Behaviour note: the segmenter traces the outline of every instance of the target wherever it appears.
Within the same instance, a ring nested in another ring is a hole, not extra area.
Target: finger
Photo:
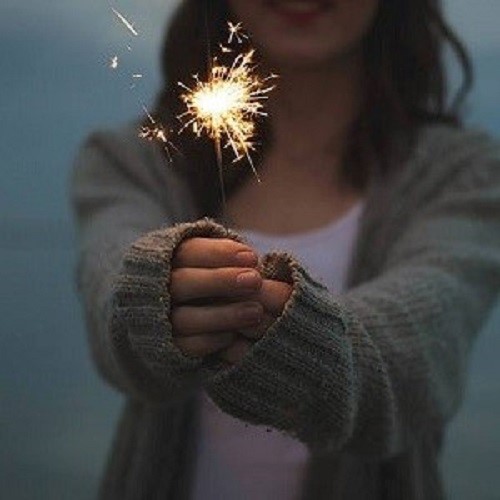
[[[248,352],[252,346],[252,342],[244,338],[236,338],[233,343],[230,344],[230,346],[221,351],[219,355],[221,359],[231,364],[235,364],[241,361],[241,360]]]
[[[291,295],[293,289],[291,285],[283,282],[272,280],[263,280],[260,288],[256,295],[252,299],[254,298],[259,301],[263,305],[266,312],[276,317],[282,313],[285,306]]]
[[[212,297],[218,298],[223,297],[244,297],[257,292],[260,288],[262,284],[262,279],[258,271],[248,268],[228,268],[207,269],[195,268],[184,268],[174,269],[171,276],[170,291],[173,303],[178,303],[187,302],[191,300]]]
[[[237,267],[256,267],[258,262],[258,256],[249,246],[230,239],[206,238],[197,237],[187,239],[181,243],[174,254],[172,265],[175,268],[185,267],[204,268]]]
[[[171,314],[171,320],[174,336],[195,336],[203,334],[211,334],[214,332],[219,332],[236,330],[247,327],[256,327],[262,321],[264,313],[263,306],[258,302],[241,302],[231,304],[212,306],[186,306],[174,307]]]
[[[258,325],[242,328],[237,329],[238,333],[239,333],[246,338],[252,340],[256,340],[260,339],[269,328],[276,320],[276,317],[264,313],[261,320]]]
[[[230,332],[224,332],[208,335],[203,335],[184,337],[178,337],[174,339],[174,345],[185,355],[193,357],[203,357],[228,347],[233,343],[235,334]]]

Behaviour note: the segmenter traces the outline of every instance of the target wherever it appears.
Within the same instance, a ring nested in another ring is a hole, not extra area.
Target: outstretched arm
[[[500,291],[500,162],[489,160],[455,175],[432,202],[414,217],[393,247],[378,277],[337,296],[311,278],[297,260],[285,254],[271,254],[266,257],[264,277],[270,275],[292,284],[293,291],[281,315],[235,366],[215,372],[206,385],[212,399],[227,413],[251,423],[271,426],[294,436],[315,450],[347,450],[379,456],[390,456],[406,448],[423,433],[440,428],[456,411],[461,401],[468,358],[473,340],[487,317]]]
[[[195,219],[194,215],[185,210],[192,205],[189,193],[173,172],[174,166],[166,165],[159,152],[149,144],[140,142],[131,131],[129,138],[106,133],[95,134],[86,142],[77,159],[72,180],[72,200],[78,226],[79,245],[78,284],[84,303],[92,355],[100,372],[106,380],[120,390],[137,398],[155,401],[168,402],[187,394],[186,390],[195,383],[195,374],[199,361],[185,356],[172,344],[171,325],[168,320],[170,259],[178,242],[197,231],[203,232],[202,225],[174,224],[181,217]],[[223,229],[217,234],[226,234]]]

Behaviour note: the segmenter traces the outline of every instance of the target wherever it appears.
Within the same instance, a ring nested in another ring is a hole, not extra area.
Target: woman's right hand
[[[236,331],[258,326],[264,318],[264,308],[255,298],[262,285],[262,278],[257,270],[258,256],[249,246],[230,239],[204,238],[195,237],[185,240],[179,246],[173,258],[170,290],[172,302],[171,321],[173,328],[174,344],[187,356],[201,357],[226,348],[232,344],[237,335]]]

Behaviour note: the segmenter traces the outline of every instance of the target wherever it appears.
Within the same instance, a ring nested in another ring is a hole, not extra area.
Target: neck
[[[363,95],[361,87],[362,77],[362,66],[358,57],[352,57],[326,68],[315,68],[307,69],[281,68],[278,86],[269,103],[269,111],[272,135],[271,155],[285,156],[289,160],[285,163],[300,165],[317,163],[332,162],[341,158],[350,127],[358,115]]]

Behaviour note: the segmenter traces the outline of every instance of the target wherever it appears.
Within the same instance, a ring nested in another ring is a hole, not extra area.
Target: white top
[[[308,459],[308,451],[305,445],[291,437],[276,431],[268,432],[265,427],[247,424],[223,412],[202,391],[200,430],[193,493],[193,500],[295,500],[299,498]],[[292,235],[276,236],[250,231],[239,231],[260,254],[275,250],[285,250],[293,254],[308,270],[312,277],[324,284],[332,292],[341,292],[345,286],[346,275],[357,233],[359,220],[364,202],[360,201],[343,217],[320,229]]]

